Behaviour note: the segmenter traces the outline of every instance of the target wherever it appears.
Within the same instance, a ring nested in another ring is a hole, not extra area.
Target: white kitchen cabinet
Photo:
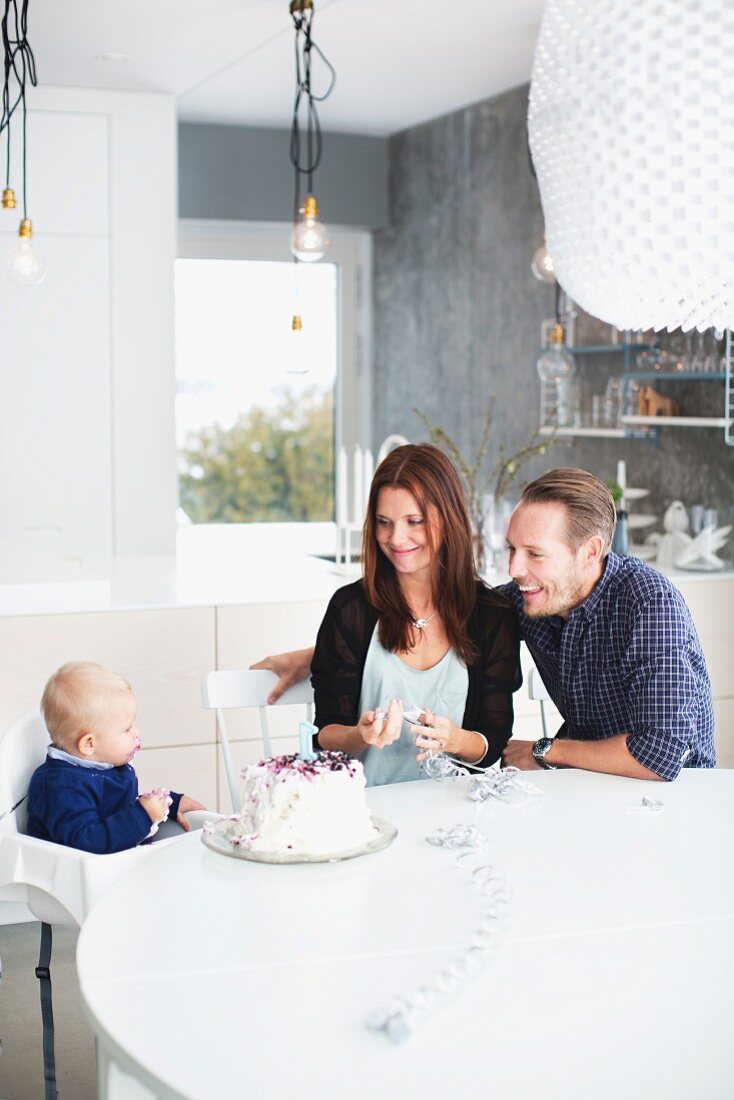
[[[180,608],[170,609],[0,618],[0,729],[6,728],[20,713],[38,705],[46,679],[59,666],[69,660],[92,660],[114,669],[131,682],[138,704],[138,722],[144,746],[138,759],[142,764],[148,750],[164,748],[173,752],[184,746],[211,746],[214,742],[214,719],[212,713],[201,709],[200,682],[203,675],[216,665],[214,608]],[[170,786],[165,776],[160,776],[159,782]]]

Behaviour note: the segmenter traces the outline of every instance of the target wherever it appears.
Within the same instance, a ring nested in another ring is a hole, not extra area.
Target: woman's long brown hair
[[[431,578],[432,600],[441,617],[450,644],[459,657],[468,665],[477,654],[468,634],[467,623],[476,601],[476,573],[473,554],[472,532],[465,495],[457,472],[445,454],[432,444],[408,444],[392,451],[377,468],[372,481],[363,533],[363,580],[366,598],[379,614],[379,641],[390,652],[405,652],[414,646],[416,629],[412,624],[412,613],[402,593],[394,566],[379,547],[376,536],[376,516],[378,496],[382,488],[403,488],[413,495],[424,519],[428,543],[432,551]],[[434,545],[439,531],[441,544]]]

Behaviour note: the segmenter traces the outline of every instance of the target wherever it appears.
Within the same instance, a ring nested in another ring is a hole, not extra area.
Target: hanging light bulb
[[[23,218],[20,223],[18,244],[5,256],[5,269],[8,276],[19,285],[36,285],[43,279],[46,269],[46,261],[32,245],[32,225],[30,219]]]
[[[2,40],[4,79],[1,98],[0,133],[4,130],[7,144],[5,188],[2,193],[2,209],[16,208],[16,195],[10,184],[11,154],[11,120],[18,106],[22,112],[21,145],[22,189],[22,213],[17,244],[5,257],[5,269],[8,276],[20,285],[36,285],[43,278],[46,267],[45,259],[31,246],[32,227],[27,208],[27,104],[26,99],[27,85],[36,86],[37,80],[34,56],[27,38],[28,0],[5,0],[2,24]]]
[[[300,314],[294,314],[291,323],[291,336],[289,344],[286,373],[290,375],[306,375],[309,371],[310,367],[307,353],[308,349],[304,344],[303,327],[303,321]]]
[[[575,378],[576,365],[573,357],[564,345],[564,332],[563,327],[559,322],[552,326],[550,334],[550,344],[541,354],[537,361],[537,369],[540,380],[551,385]]]
[[[322,258],[329,242],[325,227],[318,220],[318,205],[313,190],[313,177],[321,162],[323,147],[319,115],[320,106],[332,92],[336,76],[334,68],[312,38],[312,27],[314,16],[314,0],[290,0],[289,9],[295,32],[295,49],[296,89],[290,133],[290,161],[294,171],[293,228],[290,239],[290,249],[297,261],[314,262]],[[312,91],[311,66],[315,58],[328,69],[328,85],[318,96]],[[307,195],[300,206],[300,196],[305,189]]]
[[[324,226],[318,220],[318,204],[314,195],[307,195],[299,212],[304,216],[295,224],[291,235],[290,244],[291,252],[300,262],[312,262],[320,260],[323,256],[329,243],[328,235]]]
[[[537,249],[532,258],[531,265],[531,271],[534,277],[540,281],[551,284],[556,282],[553,259],[547,248],[545,240],[543,244]]]

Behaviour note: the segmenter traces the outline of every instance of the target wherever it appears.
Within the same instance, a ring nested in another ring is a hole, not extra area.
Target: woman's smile
[[[430,566],[432,555],[426,521],[418,503],[409,491],[400,487],[384,487],[379,493],[376,510],[375,535],[380,548],[400,573],[422,571]]]

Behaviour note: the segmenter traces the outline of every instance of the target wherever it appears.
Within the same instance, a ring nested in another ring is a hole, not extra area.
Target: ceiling
[[[294,87],[293,28],[286,0],[29,0],[28,38],[35,54],[40,84],[174,93],[182,120],[281,128],[289,126]],[[338,71],[334,94],[320,107],[323,129],[378,135],[391,134],[528,81],[543,0],[361,0],[316,0],[312,36]],[[318,93],[322,70],[314,60],[312,85]],[[129,59],[115,62],[98,59],[103,54],[123,54]]]

